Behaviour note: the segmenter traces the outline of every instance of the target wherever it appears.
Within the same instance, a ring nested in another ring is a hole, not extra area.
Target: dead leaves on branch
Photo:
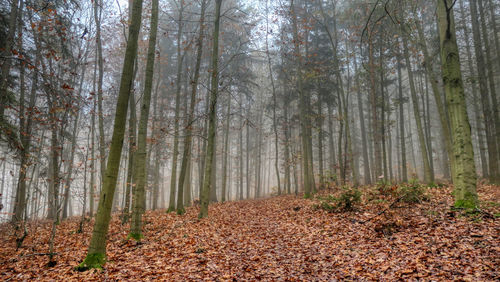
[[[2,239],[0,243],[0,280],[27,280],[166,280],[170,281],[203,280],[287,280],[298,281],[343,279],[352,280],[394,280],[399,279],[452,280],[456,279],[490,281],[499,279],[500,259],[500,219],[488,218],[475,220],[449,213],[452,202],[449,188],[433,188],[428,190],[430,201],[414,204],[397,205],[364,224],[359,223],[372,217],[391,204],[390,198],[368,199],[363,187],[362,203],[353,212],[331,213],[313,207],[318,201],[285,196],[268,199],[210,205],[210,218],[198,220],[196,208],[188,208],[184,217],[160,211],[146,213],[144,231],[145,238],[140,245],[126,239],[129,227],[120,225],[119,217],[114,215],[110,228],[108,247],[108,262],[103,271],[76,272],[72,269],[85,257],[93,222],[87,223],[82,234],[75,233],[79,224],[77,217],[59,225],[55,248],[57,264],[54,268],[46,268],[47,257],[39,254],[47,253],[50,230],[50,222],[31,222],[28,227],[29,233],[22,248],[16,251],[14,239],[8,225],[1,226]],[[500,188],[492,186],[481,186],[480,193],[484,208],[491,214],[500,213]]]

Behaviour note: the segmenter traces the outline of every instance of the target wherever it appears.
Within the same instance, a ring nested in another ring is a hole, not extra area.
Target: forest
[[[36,0],[0,0],[0,281],[50,280],[177,281],[324,281],[352,280],[499,281],[500,275],[500,1],[494,0]]]

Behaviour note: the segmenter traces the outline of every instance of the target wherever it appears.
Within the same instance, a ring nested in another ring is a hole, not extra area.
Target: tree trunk
[[[27,115],[26,118],[26,111],[24,106],[25,100],[24,94],[25,92],[24,79],[25,69],[22,62],[20,68],[20,79],[21,77],[20,85],[19,122],[19,128],[22,134],[19,134],[22,147],[21,154],[21,161],[19,169],[19,176],[14,211],[13,221],[18,222],[22,220],[27,207],[26,198],[26,178],[30,160],[31,141],[33,117],[33,108],[36,102],[36,92],[38,81],[38,72],[34,72],[33,76]],[[39,53],[37,39],[35,36],[35,45],[38,49],[35,53],[35,68],[38,68],[39,62]],[[21,17],[19,23],[20,50],[23,51],[22,42],[22,30]],[[3,188],[0,194],[3,194]]]
[[[354,52],[353,51],[354,56],[353,60],[355,69],[356,77],[356,87],[357,93],[358,107],[360,122],[362,142],[363,167],[364,169],[364,184],[366,185],[371,184],[370,167],[368,152],[367,140],[366,133],[365,122],[363,106],[363,102],[361,94],[361,86],[359,78],[358,70],[357,65],[357,60]]]
[[[215,0],[216,3],[214,24],[213,39],[212,65],[211,76],[210,106],[208,114],[209,122],[206,161],[204,171],[205,176],[202,190],[202,194],[200,198],[200,209],[199,218],[203,218],[208,216],[208,207],[211,184],[211,174],[212,176],[214,152],[216,148],[215,140],[216,132],[216,122],[218,87],[218,59],[219,55],[218,53],[220,21],[220,16],[222,0]]]
[[[485,127],[487,146],[488,150],[489,178],[492,183],[498,183],[500,177],[498,165],[498,155],[495,132],[493,112],[490,108],[490,100],[487,82],[486,69],[483,53],[483,49],[478,18],[477,5],[477,0],[470,0],[471,17],[473,36],[475,51],[478,74],[479,87],[481,96],[481,100],[485,122]],[[492,95],[495,92],[491,92]]]
[[[446,152],[445,159],[449,160],[451,166],[453,166],[453,161],[451,150],[451,135],[449,125],[449,121],[448,117],[446,113],[446,109],[444,105],[441,97],[441,93],[439,90],[437,77],[433,70],[432,65],[432,59],[429,54],[426,41],[422,27],[419,20],[415,21],[417,27],[418,35],[419,40],[424,57],[424,65],[426,72],[429,77],[434,98],[435,104],[437,108],[441,126],[441,129],[445,145]],[[450,169],[446,167],[445,169]]]
[[[250,197],[250,185],[251,179],[249,173],[249,160],[250,140],[250,136],[249,132],[250,130],[250,126],[247,122],[246,127],[246,167],[245,165],[246,173],[246,199],[249,199]],[[248,108],[247,114],[247,118],[249,118],[250,114],[250,112]]]
[[[142,0],[134,0],[131,23],[129,29],[129,34],[125,54],[116,109],[114,125],[107,167],[99,202],[97,214],[87,256],[77,269],[86,270],[90,268],[101,268],[106,259],[106,241],[111,215],[111,210],[118,172],[123,144],[127,114],[129,96],[133,75],[134,63],[137,53],[137,45],[139,30],[141,26]]]
[[[282,194],[281,193],[281,188],[279,168],[279,149],[278,144],[279,140],[278,135],[277,121],[276,112],[276,108],[278,107],[277,102],[275,85],[273,75],[271,59],[269,49],[268,37],[269,33],[269,21],[268,0],[266,0],[266,36],[265,40],[267,60],[268,64],[269,76],[271,82],[272,90],[273,108],[272,106],[273,118],[273,126],[275,138],[274,142],[275,144],[275,164],[274,164],[276,172],[277,181],[278,189],[278,195]]]
[[[135,187],[133,195],[133,212],[130,232],[129,236],[139,242],[142,237],[142,216],[145,210],[145,187],[147,183],[146,161],[150,159],[146,159],[147,136],[148,124],[151,100],[152,85],[153,81],[155,59],[156,41],[158,25],[158,0],[153,0],[152,4],[150,30],[147,55],[145,84],[141,107],[141,113],[139,123],[137,143],[139,144],[135,155],[133,176]]]
[[[179,176],[178,190],[182,191],[181,187],[184,187],[184,183],[187,182],[186,179],[187,171],[191,156],[192,131],[194,119],[194,112],[196,104],[196,97],[199,78],[202,54],[203,50],[204,24],[206,5],[206,0],[202,0],[200,20],[200,28],[198,37],[197,42],[197,52],[196,63],[194,71],[195,71],[193,79],[191,82],[192,89],[191,90],[190,102],[188,116],[185,126],[186,130],[186,136],[184,140],[183,156],[182,159],[181,168]],[[178,198],[177,207],[177,214],[184,214],[184,208],[182,204]]]
[[[302,58],[300,48],[300,41],[298,31],[296,10],[294,6],[294,1],[292,0],[290,4],[291,12],[292,15],[293,31],[294,51],[297,57],[298,55],[296,68],[297,70],[297,90],[299,94],[299,108],[300,114],[299,116],[300,120],[302,148],[303,175],[304,189],[304,197],[307,198],[311,197],[311,193],[314,189],[313,179],[311,174],[310,163],[311,158],[309,154],[311,136],[308,134],[310,127],[309,119],[307,113],[307,100],[303,89]]]
[[[290,154],[290,135],[288,107],[289,105],[288,100],[285,96],[284,99],[284,105],[283,109],[284,111],[283,115],[284,121],[283,120],[284,136],[285,138],[284,143],[285,173],[285,189],[287,194],[291,194],[291,184],[290,167],[291,163]]]
[[[103,99],[103,77],[104,73],[103,64],[102,45],[101,36],[101,23],[100,23],[102,11],[102,0],[93,0],[94,12],[94,18],[96,26],[96,35],[97,61],[99,70],[97,88],[98,86],[97,97],[98,110],[99,142],[99,153],[101,177],[101,184],[103,183],[103,179],[105,175],[106,169],[105,141],[104,124],[104,115],[102,103]]]
[[[478,6],[480,14],[481,22],[481,28],[482,32],[486,58],[486,67],[488,75],[489,88],[490,92],[492,106],[492,110],[491,114],[492,118],[494,124],[491,127],[494,141],[496,139],[496,164],[494,163],[495,168],[490,165],[490,169],[494,170],[495,174],[489,174],[492,176],[490,178],[492,183],[496,184],[500,184],[500,178],[499,157],[498,153],[500,144],[500,126],[499,107],[497,99],[497,95],[495,83],[495,76],[493,68],[493,60],[491,55],[491,51],[489,41],[489,37],[486,25],[486,22],[484,10],[486,9],[483,5],[483,0],[478,0]],[[489,163],[494,162],[492,158]]]
[[[9,18],[9,22],[7,36],[5,39],[5,45],[1,47],[2,52],[0,54],[2,57],[6,58],[2,65],[1,69],[0,94],[0,128],[6,126],[6,119],[4,118],[4,114],[6,106],[11,104],[8,91],[10,71],[10,68],[12,63],[10,58],[12,55],[12,50],[14,43],[14,39],[18,23],[17,22],[18,7],[21,0],[14,0],[11,4],[11,8]],[[0,137],[4,134],[4,130],[0,130]],[[10,138],[7,136],[8,140]]]
[[[466,103],[460,67],[459,53],[456,39],[452,0],[437,0],[437,7],[438,24],[440,40],[440,52],[442,63],[442,77],[445,89],[446,98],[451,125],[453,152],[455,159],[455,163],[452,169],[456,170],[452,173],[454,188],[455,206],[460,208],[473,209],[478,208],[478,201],[476,189],[476,176],[469,121],[467,116]]]
[[[64,219],[68,217],[68,207],[71,195],[70,194],[70,190],[72,179],[73,166],[74,162],[75,153],[77,142],[77,138],[78,132],[77,130],[80,113],[78,112],[76,115],[73,126],[70,157],[68,167],[66,178],[64,185],[64,202],[62,210],[62,219]]]
[[[480,155],[482,176],[485,178],[488,178],[488,166],[486,158],[486,146],[483,133],[482,123],[483,119],[481,117],[482,115],[478,105],[481,98],[479,96],[477,92],[477,88],[476,79],[470,80],[473,99],[473,104],[475,116],[476,129],[476,133],[478,138],[478,143],[479,151]],[[465,11],[463,3],[465,1],[460,1],[460,13],[462,16],[464,34],[467,57],[468,68],[470,73],[469,76],[472,77],[477,77],[473,66],[472,55],[469,38],[468,22],[465,15]]]
[[[227,180],[228,159],[229,151],[229,131],[230,127],[231,105],[231,95],[228,95],[228,99],[227,114],[225,128],[224,144],[223,155],[224,153],[223,160],[223,169],[222,183],[221,202],[226,202]]]
[[[130,214],[130,196],[133,189],[133,184],[134,158],[135,153],[136,149],[136,115],[135,98],[134,91],[132,90],[129,97],[129,105],[130,109],[129,118],[129,138],[128,164],[126,182],[125,201],[124,208],[122,214],[122,219],[121,221],[123,225],[128,221]]]
[[[243,129],[244,125],[243,118],[243,95],[244,94],[240,93],[239,98],[239,112],[240,110],[239,119],[239,130],[238,134],[239,144],[238,148],[239,162],[239,200],[243,200],[243,182],[244,178],[243,173],[244,166],[243,145]]]
[[[181,84],[182,66],[182,62],[184,58],[185,52],[183,55],[181,52],[182,48],[181,46],[183,22],[182,21],[183,19],[184,1],[181,1],[181,6],[179,10],[178,24],[177,39],[177,70],[176,87],[175,106],[174,129],[174,139],[172,159],[172,169],[170,187],[170,195],[169,206],[167,212],[171,212],[175,210],[176,201],[175,200],[176,193],[177,173],[177,166],[179,151],[178,147],[179,143],[179,129],[180,107]],[[182,194],[182,190],[179,190],[178,193]]]
[[[403,29],[402,33],[403,43],[403,54],[404,54],[410,87],[410,91],[413,108],[414,118],[416,123],[420,149],[422,158],[424,173],[424,181],[429,184],[434,181],[434,177],[430,168],[429,156],[427,148],[425,141],[418,103],[412,68],[411,67],[410,57],[408,49],[407,35],[403,32],[405,32]]]
[[[319,171],[319,175],[320,187],[324,189],[324,176],[323,157],[323,118],[322,105],[321,101],[322,99],[320,95],[318,93],[318,126],[318,153]]]

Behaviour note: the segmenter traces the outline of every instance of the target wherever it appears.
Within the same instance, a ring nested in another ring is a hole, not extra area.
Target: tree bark
[[[105,175],[106,169],[105,141],[104,124],[104,115],[102,103],[103,99],[103,77],[104,73],[103,64],[102,45],[101,34],[101,22],[100,24],[102,9],[102,1],[96,0],[93,1],[94,11],[94,18],[96,26],[96,36],[97,60],[99,72],[98,76],[97,91],[98,116],[99,138],[99,153],[101,177],[101,183],[103,183],[103,179]]]
[[[217,99],[218,97],[218,78],[219,40],[220,18],[222,0],[215,0],[216,5],[215,9],[215,13],[213,37],[212,64],[211,77],[210,105],[208,115],[209,121],[206,159],[204,171],[205,176],[200,201],[200,212],[198,216],[200,218],[208,217],[208,207],[210,191],[212,185],[211,181],[211,177],[213,169],[213,162],[216,144],[215,145],[216,127]]]
[[[479,104],[480,98],[477,92],[477,83],[476,79],[470,79],[472,95],[474,100],[473,104],[474,110],[474,117],[476,125],[476,132],[478,139],[478,144],[480,156],[482,177],[488,178],[488,166],[486,158],[486,146],[483,133],[484,129],[482,125],[483,118],[478,104]],[[470,43],[469,39],[469,35],[468,22],[465,15],[465,11],[463,3],[465,1],[460,1],[460,13],[462,17],[466,51],[467,55],[467,65],[470,73],[469,76],[475,78],[476,74],[473,65],[472,55]]]
[[[106,260],[106,241],[111,215],[111,209],[115,190],[123,143],[129,98],[133,75],[134,63],[137,53],[137,45],[139,30],[141,26],[142,0],[134,0],[131,23],[129,29],[129,33],[124,60],[115,115],[113,131],[109,156],[107,161],[106,176],[104,179],[95,222],[88,252],[86,257],[82,263],[78,266],[78,270],[86,270],[90,268],[101,268]]]
[[[476,176],[469,121],[467,116],[466,103],[460,66],[459,52],[456,39],[452,0],[437,0],[437,7],[438,25],[440,40],[440,51],[442,67],[442,78],[444,84],[449,117],[450,116],[453,149],[453,153],[455,157],[455,165],[451,168],[455,170],[452,174],[454,186],[455,206],[460,208],[473,209],[478,208],[478,201],[476,189]]]
[[[200,73],[200,69],[203,49],[204,25],[205,18],[206,4],[206,0],[203,0],[201,6],[201,13],[199,21],[200,23],[200,28],[198,37],[197,42],[197,52],[196,63],[194,71],[195,71],[193,79],[191,82],[191,93],[189,109],[188,116],[185,126],[186,130],[186,136],[184,142],[183,154],[180,173],[179,177],[178,190],[181,191],[181,187],[183,187],[186,180],[187,171],[191,156],[192,130],[192,124],[194,121],[194,112],[196,104],[196,97],[198,84]],[[184,209],[182,204],[178,199],[177,206],[177,214],[184,214]]]
[[[172,169],[170,187],[170,195],[169,206],[167,212],[171,212],[175,210],[176,203],[175,199],[176,194],[177,174],[177,166],[179,151],[178,147],[179,143],[179,129],[180,107],[181,84],[182,68],[182,62],[184,58],[185,52],[183,55],[181,51],[182,49],[181,44],[183,24],[182,21],[183,19],[184,1],[180,1],[181,5],[179,11],[178,23],[177,40],[177,70],[176,87],[175,106],[174,129],[174,139],[172,159]],[[182,190],[179,190],[178,193],[182,193]]]
[[[145,210],[145,187],[147,183],[146,161],[150,159],[146,159],[147,136],[148,126],[154,71],[156,43],[157,32],[158,26],[159,0],[152,0],[152,4],[150,30],[147,55],[145,84],[141,107],[141,113],[139,122],[138,135],[137,141],[139,145],[135,154],[133,176],[135,187],[133,195],[133,212],[130,232],[129,236],[139,242],[142,237],[142,216]]]
[[[420,117],[420,113],[414,80],[413,73],[411,66],[410,57],[408,49],[407,35],[405,33],[404,29],[402,33],[403,43],[403,54],[405,58],[406,67],[407,69],[410,87],[410,94],[412,102],[413,108],[414,117],[416,124],[419,143],[422,158],[424,173],[424,181],[429,184],[434,181],[434,177],[432,172],[430,168],[429,156],[424,136],[422,122]]]
[[[489,176],[491,183],[498,183],[500,177],[498,163],[498,154],[495,136],[495,132],[493,112],[490,108],[490,94],[494,92],[489,92],[487,83],[486,68],[483,51],[480,29],[478,18],[477,5],[477,0],[470,0],[471,17],[473,36],[475,51],[478,74],[479,87],[481,96],[481,100],[485,122],[485,129],[488,152]]]

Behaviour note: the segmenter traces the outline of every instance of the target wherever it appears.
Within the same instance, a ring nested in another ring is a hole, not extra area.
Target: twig
[[[32,253],[34,254],[21,255],[21,257],[26,257],[37,256],[52,255],[56,255],[59,253]]]

